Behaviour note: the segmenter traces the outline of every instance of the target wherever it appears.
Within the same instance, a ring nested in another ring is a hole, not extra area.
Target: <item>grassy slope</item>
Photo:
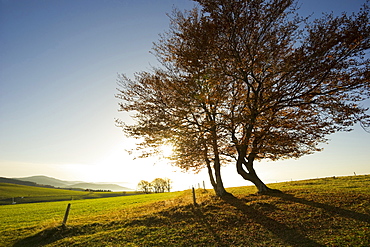
[[[67,204],[71,202],[71,208],[68,220],[68,225],[71,226],[83,227],[87,225],[99,223],[108,223],[117,219],[121,220],[127,217],[133,217],[136,213],[135,208],[144,207],[145,210],[140,210],[140,214],[147,212],[151,208],[146,209],[145,205],[154,201],[167,200],[178,196],[183,192],[171,193],[147,195],[137,195],[120,197],[104,198],[97,199],[51,202],[25,204],[5,205],[0,206],[0,246],[11,246],[14,241],[33,235],[46,229],[53,228],[60,226],[63,219]],[[34,246],[34,244],[29,244],[19,244],[19,246]]]
[[[353,177],[330,178],[274,184],[270,186],[282,190],[284,194],[266,195],[256,195],[254,187],[240,187],[227,189],[234,195],[224,199],[216,199],[211,191],[197,190],[198,207],[192,207],[191,191],[150,195],[77,201],[72,203],[71,216],[67,228],[59,227],[66,202],[43,203],[36,207],[28,207],[21,205],[0,206],[0,219],[13,213],[13,220],[8,219],[0,229],[0,241],[7,245],[24,246],[164,246],[370,246],[370,176],[357,176]],[[14,222],[14,218],[19,221],[22,217],[27,223]],[[31,216],[43,218],[38,220],[30,218]],[[47,210],[44,214],[37,212]]]
[[[93,192],[77,191],[58,189],[46,188],[29,186],[12,184],[6,183],[0,183],[0,205],[4,205],[11,204],[13,199],[18,203],[42,202],[55,201],[69,200],[74,199],[86,199],[117,196],[121,196],[124,194],[121,192]]]

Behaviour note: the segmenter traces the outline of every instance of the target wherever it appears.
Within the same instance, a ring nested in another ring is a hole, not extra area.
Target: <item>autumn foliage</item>
[[[174,164],[186,170],[208,169],[211,182],[217,194],[221,196],[227,194],[223,187],[220,168],[222,164],[234,163],[239,174],[245,179],[253,182],[261,193],[271,191],[258,177],[254,168],[254,161],[265,159],[275,160],[300,157],[320,150],[317,145],[327,141],[327,136],[338,131],[349,131],[354,124],[360,122],[364,127],[369,125],[370,117],[360,103],[369,97],[369,82],[370,68],[366,53],[370,46],[369,7],[365,4],[358,13],[341,15],[325,14],[320,19],[311,20],[297,14],[296,1],[290,0],[197,0],[198,7],[184,13],[174,10],[169,31],[163,34],[153,48],[153,52],[161,63],[161,67],[148,72],[137,73],[133,80],[123,75],[119,77],[120,88],[117,97],[121,99],[120,110],[134,113],[135,124],[129,126],[118,120],[118,124],[130,136],[142,139],[141,147],[155,149],[168,142],[174,147],[173,159]]]

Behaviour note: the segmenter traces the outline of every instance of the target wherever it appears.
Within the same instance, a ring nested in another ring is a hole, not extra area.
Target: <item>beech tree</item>
[[[138,186],[138,190],[142,191],[147,194],[148,193],[150,193],[151,189],[151,183],[147,181],[143,180],[142,180],[138,183],[137,188]]]
[[[153,191],[156,193],[170,192],[171,186],[171,180],[167,178],[164,179],[160,178],[156,178],[150,183]]]
[[[164,191],[170,192],[172,188],[172,182],[169,178],[165,178],[163,179],[164,181],[164,190],[163,188],[164,192],[166,192]]]
[[[300,157],[320,150],[318,144],[325,142],[328,135],[340,131],[349,131],[354,124],[359,122],[365,127],[370,124],[370,116],[366,113],[367,109],[358,103],[370,97],[369,82],[370,68],[366,53],[370,47],[369,7],[365,4],[358,13],[340,15],[326,14],[312,21],[297,15],[296,0],[196,0],[199,7],[187,12],[173,11],[170,30],[155,44],[153,51],[163,66],[150,72],[137,73],[135,79],[131,80],[122,75],[119,79],[120,88],[117,97],[122,100],[119,110],[133,112],[137,124],[129,125],[117,121],[127,135],[142,138],[141,148],[156,148],[170,142],[174,148],[173,160],[176,165],[186,170],[192,169],[198,171],[203,168],[208,169],[212,185],[219,196],[226,194],[222,181],[220,168],[222,164],[229,164],[234,160],[237,172],[245,179],[254,183],[260,192],[272,191],[257,177],[253,162],[264,159],[274,160]]]

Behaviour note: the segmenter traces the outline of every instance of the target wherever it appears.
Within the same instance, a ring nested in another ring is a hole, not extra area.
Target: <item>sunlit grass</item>
[[[31,200],[35,200],[39,199],[42,200],[42,198],[46,200],[49,199],[67,198],[72,199],[73,196],[78,197],[87,195],[87,192],[67,190],[58,189],[58,190],[54,189],[28,186],[12,184],[4,183],[0,183],[0,202],[10,204],[13,202],[9,199],[15,198],[16,201],[21,202],[26,202]]]
[[[128,195],[137,192],[99,192],[81,191],[77,191],[62,189],[45,188],[20,185],[4,183],[0,183],[0,205],[4,205],[11,204],[14,202],[18,204],[21,203],[46,202],[55,201],[60,201],[73,200],[86,199],[99,198],[121,196]]]
[[[137,195],[120,197],[70,201],[66,202],[53,202],[7,205],[0,206],[0,236],[5,236],[14,237],[10,232],[22,232],[26,231],[30,234],[44,229],[61,225],[65,212],[68,203],[71,203],[71,207],[69,217],[67,222],[69,226],[94,223],[95,222],[108,222],[114,220],[121,220],[127,217],[135,214],[134,209],[152,202],[160,200],[169,200],[177,197],[184,192],[167,193],[144,195]],[[144,211],[150,211],[149,209]]]
[[[193,207],[191,191],[145,195],[73,201],[66,229],[60,226],[68,202],[56,202],[0,206],[0,242],[8,246],[72,246],[370,246],[370,240],[370,176],[329,178],[271,184],[270,187],[282,190],[284,194],[258,195],[254,186],[227,188],[234,196],[222,199],[215,197],[213,191],[200,189],[196,190],[198,207]]]

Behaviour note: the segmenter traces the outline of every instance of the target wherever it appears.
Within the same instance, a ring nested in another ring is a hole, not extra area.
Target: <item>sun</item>
[[[124,150],[128,149],[127,141],[113,146],[95,162],[91,164],[73,164],[65,165],[66,172],[75,173],[74,177],[81,181],[90,182],[107,182],[119,184],[132,189],[136,189],[138,183],[142,180],[150,182],[157,178],[169,178],[173,183],[173,188],[176,190],[184,190],[196,184],[201,183],[208,178],[206,173],[202,175],[200,174],[193,174],[181,172],[181,169],[172,165],[170,160],[165,158],[171,156],[173,149],[173,147],[169,145],[164,145],[160,147],[161,155],[144,158],[136,158]],[[136,147],[132,146],[131,149]]]
[[[160,149],[161,153],[164,158],[166,158],[170,157],[173,153],[173,146],[171,145],[165,144],[161,146]]]

